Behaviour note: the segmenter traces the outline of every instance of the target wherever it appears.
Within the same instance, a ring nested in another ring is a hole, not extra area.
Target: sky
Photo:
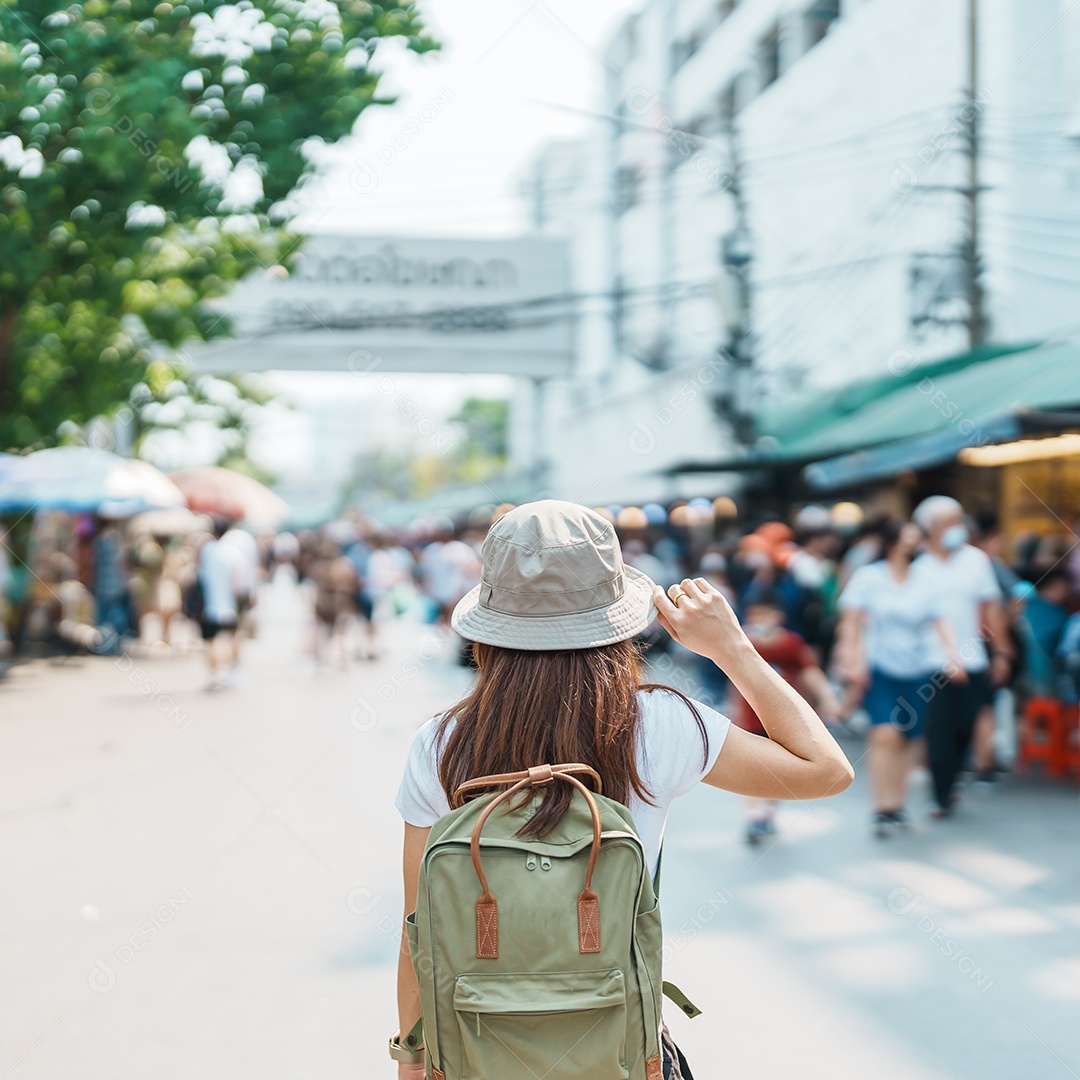
[[[587,4],[556,0],[433,0],[419,5],[435,37],[445,45],[440,52],[417,58],[395,43],[376,51],[375,66],[387,72],[379,89],[400,96],[393,108],[372,108],[360,117],[355,137],[333,155],[340,160],[330,176],[313,189],[309,212],[300,218],[300,226],[322,228],[327,225],[353,232],[390,232],[423,235],[513,235],[528,223],[516,188],[528,163],[545,140],[579,134],[584,120],[572,110],[594,108],[598,99],[604,44],[619,23],[619,16],[639,6],[629,0],[592,0]],[[415,123],[415,137],[402,129],[408,119]]]
[[[373,65],[384,73],[379,92],[398,97],[393,107],[372,107],[361,116],[354,136],[329,152],[323,175],[305,194],[305,209],[295,223],[300,230],[385,235],[510,236],[529,231],[528,207],[518,193],[523,176],[545,141],[579,135],[589,121],[578,110],[594,109],[599,99],[603,48],[625,15],[641,5],[633,0],[591,0],[587,5],[561,0],[433,0],[419,5],[430,31],[444,46],[439,52],[418,57],[396,43],[380,44]],[[332,402],[339,415],[344,401],[357,400],[357,417],[371,416],[370,390],[347,375],[281,373],[270,376],[273,386],[298,408],[269,412],[252,443],[252,454],[270,471],[292,470],[304,456],[312,417]],[[448,415],[469,394],[507,395],[509,378],[398,375],[395,381],[423,410]]]

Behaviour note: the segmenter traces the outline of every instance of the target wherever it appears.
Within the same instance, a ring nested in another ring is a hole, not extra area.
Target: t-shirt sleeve
[[[867,567],[859,567],[853,573],[838,599],[838,606],[840,610],[867,610],[869,597]]]
[[[928,575],[915,579],[915,587],[919,589],[920,604],[925,610],[930,621],[948,619],[948,603],[946,594],[934,586]]]
[[[981,601],[998,600],[1003,600],[1003,591],[994,571],[990,558],[984,552],[974,549],[978,557],[974,577],[977,599]]]
[[[428,828],[449,811],[449,805],[439,781],[435,745],[438,717],[428,720],[416,733],[409,750],[402,779],[395,800],[395,805],[405,822],[421,828]]]
[[[677,695],[666,690],[656,690],[642,694],[642,707],[644,750],[642,757],[643,779],[657,801],[664,804],[692,790],[712,768],[723,745],[730,726],[729,718],[698,701],[693,702],[702,719],[708,744],[707,753],[701,729],[687,704]]]

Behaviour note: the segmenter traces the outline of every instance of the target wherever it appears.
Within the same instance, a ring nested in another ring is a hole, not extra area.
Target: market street
[[[95,657],[60,666],[38,662],[14,668],[0,685],[0,859],[7,870],[0,911],[6,931],[0,951],[0,1077],[13,1080],[249,1080],[340,1080],[394,1076],[384,1047],[395,1022],[394,973],[400,905],[400,821],[392,803],[410,734],[417,724],[464,691],[469,673],[454,663],[454,644],[406,620],[385,627],[385,655],[347,671],[315,671],[302,653],[307,616],[288,580],[263,591],[259,639],[249,645],[244,687],[209,695],[199,655],[127,659]],[[884,842],[870,837],[864,769],[852,789],[835,801],[782,809],[779,839],[756,850],[744,846],[738,798],[702,788],[678,805],[668,824],[663,899],[668,946],[665,971],[706,1011],[701,1019],[669,1021],[699,1077],[910,1080],[980,1080],[985,1076],[1063,1080],[1080,1075],[1075,1023],[1080,1001],[1080,821],[1075,788],[1014,779],[986,796],[970,795],[958,816]],[[862,742],[848,737],[844,749],[856,761]]]

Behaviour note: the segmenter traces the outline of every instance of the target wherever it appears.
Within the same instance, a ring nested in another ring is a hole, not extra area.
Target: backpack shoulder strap
[[[701,1010],[689,1000],[685,994],[674,983],[665,980],[662,984],[662,993],[689,1017],[694,1018],[701,1015]]]
[[[701,1014],[701,1010],[672,982],[664,980],[662,984],[662,993],[690,1018],[694,1018]],[[663,848],[662,844],[658,857],[656,870],[653,877],[653,888],[655,896],[659,902]]]
[[[416,1051],[423,1043],[423,1017],[420,1017],[406,1036],[401,1041],[402,1046],[406,1049],[412,1051]]]

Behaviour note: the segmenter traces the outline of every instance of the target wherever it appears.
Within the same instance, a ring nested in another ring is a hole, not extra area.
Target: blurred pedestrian
[[[132,537],[131,554],[132,570],[130,580],[132,603],[136,620],[135,636],[140,642],[149,638],[149,626],[152,620],[157,622],[157,598],[158,582],[164,557],[164,547],[154,536],[144,534]]]
[[[788,549],[782,563],[782,573],[777,580],[776,589],[784,600],[788,627],[803,636],[814,651],[820,665],[828,661],[835,630],[835,608],[837,569],[836,558],[841,546],[841,540],[824,508],[816,506],[803,507],[795,519],[796,546]]]
[[[1074,702],[1080,698],[1080,611],[1069,616],[1063,629],[1057,651],[1057,656],[1065,679],[1071,684],[1069,698]]]
[[[853,540],[839,561],[837,569],[837,588],[838,594],[844,589],[855,571],[876,561],[882,557],[883,531],[886,521],[876,520],[864,524],[859,528]]]
[[[365,644],[363,655],[367,660],[375,660],[378,655],[378,626],[375,616],[375,602],[369,583],[369,570],[372,547],[363,534],[358,536],[345,550],[346,556],[352,564],[356,574],[356,592],[355,605],[357,618],[362,625]]]
[[[318,550],[318,557],[313,561],[310,573],[315,586],[314,614],[316,619],[314,650],[316,664],[320,665],[335,658],[342,669],[348,667],[350,655],[349,633],[357,613],[357,597],[359,590],[359,580],[354,563],[330,540],[324,538]]]
[[[257,599],[260,569],[260,555],[258,542],[254,534],[234,523],[221,538],[222,544],[232,562],[231,585],[236,601],[237,619],[236,629],[231,638],[232,664],[230,680],[234,686],[240,684],[242,645],[246,639],[255,637],[256,632],[255,609]]]
[[[167,645],[171,646],[173,621],[180,612],[182,605],[182,593],[181,584],[188,557],[182,543],[175,540],[165,542],[163,561],[158,579],[155,601],[160,620],[160,639]]]
[[[102,629],[105,640],[115,644],[109,647],[119,650],[121,641],[136,632],[136,624],[131,601],[128,551],[119,529],[114,524],[104,524],[98,532],[93,545],[94,557],[94,596],[97,624]]]
[[[214,536],[203,544],[198,556],[199,622],[201,635],[207,646],[206,652],[209,674],[207,690],[214,691],[227,687],[235,659],[234,644],[238,621],[237,595],[233,586],[233,575],[236,563],[228,546],[223,546],[222,540],[228,529],[227,523],[215,523]]]
[[[368,562],[368,574],[366,579],[376,616],[384,610],[394,616],[404,612],[415,597],[414,574],[414,560],[409,550],[399,543],[394,534],[388,530],[380,530],[374,533],[371,543],[372,549]]]
[[[923,533],[914,523],[889,522],[881,527],[882,559],[856,569],[838,601],[841,613],[836,651],[837,669],[856,697],[848,703],[847,712],[862,698],[871,726],[868,735],[868,759],[873,805],[872,827],[876,836],[886,837],[893,828],[907,826],[910,820],[906,808],[909,775],[923,746],[927,697],[934,689],[929,635],[936,632],[949,655],[956,653],[951,628],[945,619],[943,603],[924,578],[914,577],[910,568]],[[966,672],[958,663],[950,665],[952,678],[966,681]]]
[[[722,710],[729,682],[723,671],[707,656],[694,655],[694,664],[700,683],[700,697],[711,707]],[[709,546],[702,554],[698,570],[700,575],[727,600],[734,610],[737,606],[737,598],[727,577],[727,560],[719,546],[714,544]]]
[[[623,541],[623,556],[626,563],[645,574],[652,580],[666,588],[675,583],[681,576],[649,551],[647,543],[642,538],[634,538]]]
[[[776,592],[758,591],[747,603],[743,617],[743,630],[759,655],[790,685],[815,706],[819,714],[826,718],[837,719],[840,711],[840,704],[830,683],[805,639],[785,626],[785,612],[782,598]],[[747,797],[745,803],[747,842],[753,845],[774,832],[777,800]],[[767,729],[744,696],[736,695],[733,721],[739,728],[757,736],[768,737]]]
[[[57,552],[50,557],[50,573],[55,584],[53,590],[52,631],[61,656],[67,657],[96,650],[105,638],[95,625],[95,606],[91,592],[78,578],[75,560],[65,553]]]
[[[299,579],[298,569],[297,565],[300,553],[300,544],[295,534],[288,532],[282,532],[275,535],[271,543],[271,552],[273,568],[272,574],[276,575],[280,571],[285,573],[295,581]]]
[[[441,627],[449,624],[449,595],[453,590],[447,586],[452,572],[450,564],[443,556],[443,550],[453,536],[453,522],[448,518],[439,518],[431,524],[431,540],[421,548],[417,558],[417,575],[422,590],[431,605],[433,620]]]
[[[960,503],[948,496],[931,496],[920,503],[912,516],[927,537],[927,550],[913,563],[912,574],[919,586],[937,595],[957,646],[957,655],[966,677],[944,677],[936,681],[927,716],[927,748],[935,801],[930,814],[937,819],[949,816],[958,798],[955,781],[966,764],[980,710],[991,704],[994,685],[1003,685],[1009,680],[1014,649],[1008,629],[999,585],[988,555],[968,543],[969,532]],[[944,646],[932,641],[931,661],[935,671],[944,671],[950,659]]]
[[[8,536],[6,528],[0,526],[0,662],[6,661],[13,651],[8,631],[9,613],[9,597],[14,579],[10,564],[8,544]],[[6,671],[6,664],[0,663],[0,675]]]
[[[1014,603],[1016,587],[1021,583],[1020,577],[1004,557],[1004,539],[997,514],[984,512],[974,520],[973,544],[988,556],[999,587],[1004,614],[1004,622],[1011,646],[1012,658],[1008,677],[993,683],[990,702],[980,709],[973,738],[972,765],[978,783],[996,782],[999,771],[998,751],[999,727],[1009,729],[1004,742],[1015,745],[1016,709],[1012,685],[1018,674],[1018,659],[1021,649],[1017,636],[1019,630],[1016,619],[1018,605]]]
[[[625,564],[642,573],[661,586],[666,588],[678,581],[683,576],[681,572],[672,568],[671,564],[662,560],[649,550],[647,543],[642,538],[632,538],[623,542],[623,557]],[[672,648],[671,638],[664,630],[658,620],[654,619],[642,632],[639,638],[641,645],[653,654],[667,654]],[[719,703],[702,687],[702,699],[715,708]]]
[[[1057,696],[1060,688],[1058,651],[1069,615],[1067,604],[1070,596],[1071,582],[1069,573],[1062,568],[1047,572],[1034,586],[1027,585],[1024,591],[1024,599],[1017,621],[1017,628],[1022,645],[1022,658],[1020,678],[1023,692],[1029,696],[1044,697]]]
[[[480,580],[480,558],[474,547],[455,535],[448,521],[445,527],[439,529],[434,540],[423,548],[419,558],[418,567],[421,584],[435,611],[437,624],[447,628],[455,604]]]

